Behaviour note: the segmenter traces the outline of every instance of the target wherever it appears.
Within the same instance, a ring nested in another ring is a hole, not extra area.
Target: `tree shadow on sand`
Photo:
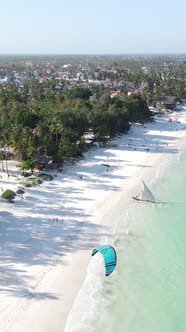
[[[30,294],[43,276],[43,271],[47,271],[57,264],[65,265],[68,263],[64,259],[67,253],[87,250],[91,250],[97,243],[100,237],[104,235],[105,228],[89,222],[90,215],[82,215],[82,211],[74,210],[71,209],[70,213],[71,219],[69,216],[69,211],[66,211],[67,222],[60,222],[61,220],[54,224],[51,219],[43,219],[39,220],[38,217],[29,216],[25,217],[17,216],[7,211],[2,211],[0,225],[1,230],[0,239],[1,248],[0,255],[0,290],[2,294],[11,295],[18,297],[24,297],[26,291]],[[55,295],[42,293],[42,299],[55,299]],[[30,267],[37,270],[30,275],[28,272]],[[38,273],[36,266],[41,267],[41,272]],[[39,292],[36,298],[41,299],[41,295]],[[46,207],[46,210],[50,211],[50,207]],[[34,294],[37,294],[37,288]]]

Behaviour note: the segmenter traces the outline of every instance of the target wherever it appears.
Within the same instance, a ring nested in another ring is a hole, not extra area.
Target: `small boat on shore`
[[[137,201],[141,201],[155,203],[156,201],[156,200],[151,191],[142,179],[142,187],[139,194],[136,195],[132,197],[133,199],[133,200]]]

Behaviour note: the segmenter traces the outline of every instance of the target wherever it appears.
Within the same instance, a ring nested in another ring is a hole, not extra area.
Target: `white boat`
[[[140,193],[133,197],[134,200],[139,201],[153,202],[153,204],[156,200],[152,193],[143,180],[142,181],[142,187],[140,191]]]

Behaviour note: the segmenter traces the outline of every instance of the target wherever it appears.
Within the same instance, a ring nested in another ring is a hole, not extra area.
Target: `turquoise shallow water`
[[[175,160],[170,168],[164,172],[163,176],[152,184],[151,188],[156,197],[167,204],[130,203],[127,212],[124,208],[118,224],[115,244],[118,254],[118,261],[117,270],[106,282],[98,310],[98,314],[94,323],[94,331],[99,332],[182,332],[186,332],[186,317],[185,313],[186,307],[186,155],[182,154],[180,160]],[[128,229],[129,234],[126,234],[126,224]]]

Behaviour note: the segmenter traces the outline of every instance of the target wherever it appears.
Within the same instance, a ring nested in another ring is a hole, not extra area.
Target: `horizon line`
[[[137,55],[161,55],[159,56],[166,55],[185,55],[186,57],[186,53],[150,53],[146,52],[148,53],[0,53],[0,56],[39,56],[37,55],[44,56],[120,56]]]

